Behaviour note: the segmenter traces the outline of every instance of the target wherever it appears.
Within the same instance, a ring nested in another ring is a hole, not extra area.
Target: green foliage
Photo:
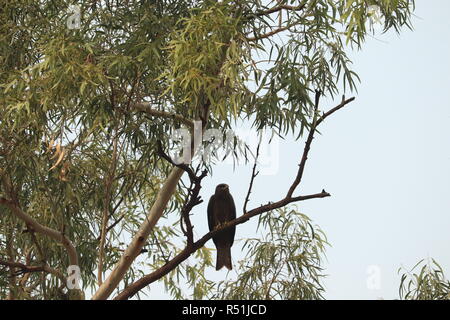
[[[401,281],[399,291],[400,299],[407,300],[450,300],[450,281],[445,277],[442,267],[433,259],[430,261],[420,260],[411,270],[399,269],[399,273],[402,272]],[[415,270],[419,270],[419,272],[414,272]]]
[[[181,265],[164,278],[164,284],[166,289],[174,299],[206,299],[216,287],[216,283],[213,281],[208,279],[205,274],[206,270],[214,265],[213,262],[212,253],[211,249],[204,247],[195,252],[193,257]],[[190,292],[186,292],[182,288],[188,288]]]
[[[228,121],[229,114],[235,117],[239,115],[242,102],[242,92],[246,90],[242,80],[245,75],[245,68],[243,68],[243,59],[249,56],[249,52],[244,50],[239,32],[242,28],[241,17],[234,13],[229,1],[213,4],[208,4],[196,10],[192,11],[192,15],[179,21],[180,27],[175,33],[167,48],[172,64],[171,70],[162,77],[167,77],[171,84],[168,89],[172,95],[176,96],[176,92],[181,92],[179,98],[179,104],[193,107],[190,115],[195,117],[199,107],[204,105],[208,99],[216,116],[223,121]]]
[[[157,59],[165,43],[162,36],[185,12],[187,3],[169,3],[164,7],[138,3],[130,8],[111,6],[108,1],[92,9],[89,1],[82,4],[83,18],[90,23],[81,23],[82,30],[69,30],[66,26],[68,1],[37,2],[33,1],[12,1],[0,12],[1,28],[0,39],[1,59],[0,106],[0,164],[2,179],[8,179],[18,192],[19,202],[23,210],[41,224],[65,233],[78,250],[84,288],[92,288],[96,280],[100,220],[104,211],[105,183],[113,160],[112,143],[115,138],[119,146],[109,214],[111,223],[118,221],[117,227],[109,232],[104,268],[111,268],[120,257],[122,244],[121,237],[135,231],[141,222],[143,212],[152,201],[168,168],[153,152],[154,136],[168,133],[168,123],[153,121],[142,115],[131,114],[127,109],[134,100],[144,92],[161,94],[162,89],[155,80],[164,68],[164,60]],[[26,251],[31,250],[32,265],[39,265],[43,262],[64,274],[68,265],[67,254],[62,246],[45,236],[21,233],[26,227],[5,208],[1,207],[0,223],[6,228],[0,234],[2,240],[8,232],[12,232],[12,259],[22,262]],[[62,285],[52,276],[43,277],[38,273],[32,273],[29,282],[38,281],[32,294],[35,299],[61,297],[59,290],[47,290]],[[61,163],[51,170],[56,162],[55,144],[60,145],[64,153]],[[0,196],[10,196],[3,182],[0,186]],[[0,248],[1,257],[7,260],[6,245]],[[167,212],[177,210],[179,202],[173,202]],[[124,281],[134,280],[137,273],[131,272]],[[150,21],[159,25],[149,28]]]

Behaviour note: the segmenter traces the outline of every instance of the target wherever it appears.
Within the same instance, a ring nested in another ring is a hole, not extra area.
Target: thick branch
[[[169,119],[173,119],[179,121],[184,124],[190,128],[194,128],[194,122],[189,119],[186,118],[181,115],[153,109],[151,108],[151,104],[147,102],[143,102],[141,103],[137,103],[132,105],[135,110],[143,112],[151,116]]]
[[[42,225],[35,220],[30,216],[23,211],[19,206],[12,201],[8,200],[4,198],[0,198],[0,204],[2,204],[9,208],[15,216],[24,221],[29,229],[32,231],[40,233],[49,237],[59,242],[64,246],[68,253],[70,265],[78,265],[78,257],[76,249],[69,239],[62,233],[48,227]]]
[[[172,169],[164,184],[159,191],[149,213],[147,215],[136,234],[121,257],[119,261],[103,284],[99,288],[92,298],[94,300],[103,300],[107,299],[123,278],[133,262],[140,253],[151,232],[159,219],[162,215],[171,197],[175,192],[177,185],[183,174],[184,170],[178,166],[172,167]],[[201,139],[193,139],[195,143],[199,144]],[[192,150],[197,150],[198,145],[194,145]],[[201,129],[205,131],[206,121]]]
[[[103,300],[108,298],[109,296],[117,286],[135,259],[140,253],[151,231],[156,224],[175,190],[180,179],[184,171],[178,167],[174,167],[159,192],[153,205],[144,221],[129,245],[123,254],[119,262],[109,276],[95,294],[92,299],[95,300]]]

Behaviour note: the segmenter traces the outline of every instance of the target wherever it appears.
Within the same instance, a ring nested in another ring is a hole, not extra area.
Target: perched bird
[[[236,211],[234,201],[229,191],[229,186],[226,184],[218,184],[215,190],[215,194],[210,197],[207,210],[209,230],[212,231],[217,226],[236,218]],[[235,233],[235,226],[224,230],[213,236],[213,241],[216,247],[217,251],[216,270],[220,270],[224,266],[230,270],[232,269],[231,254],[231,246],[233,245]]]

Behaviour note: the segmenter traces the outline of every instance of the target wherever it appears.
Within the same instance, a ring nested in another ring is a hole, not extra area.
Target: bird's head
[[[229,186],[226,184],[220,184],[216,186],[216,188],[215,192],[217,195],[221,194],[225,194],[229,193]]]

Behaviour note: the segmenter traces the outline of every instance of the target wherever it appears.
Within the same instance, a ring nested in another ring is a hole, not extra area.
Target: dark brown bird
[[[214,195],[212,195],[209,201],[207,210],[209,230],[212,231],[217,226],[236,218],[236,211],[234,201],[229,191],[229,186],[226,184],[218,184]],[[230,270],[232,269],[231,254],[231,246],[233,245],[235,233],[235,226],[224,230],[213,236],[213,241],[216,247],[217,251],[216,270],[220,270],[224,266]]]

